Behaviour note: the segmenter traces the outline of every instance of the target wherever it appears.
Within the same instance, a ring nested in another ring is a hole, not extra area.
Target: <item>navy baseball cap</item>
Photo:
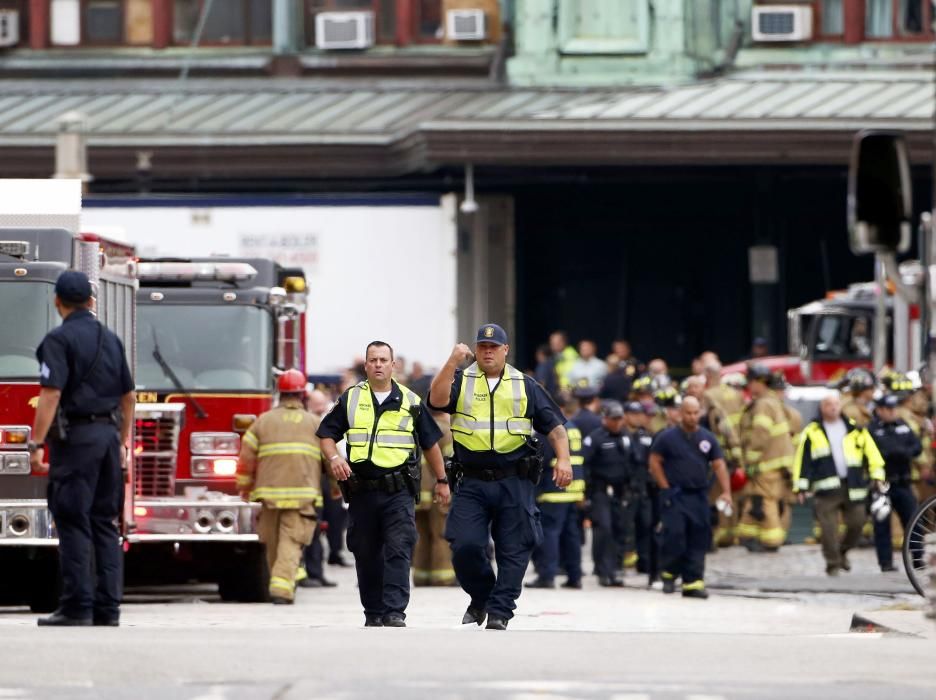
[[[883,397],[880,402],[880,406],[887,408],[894,408],[898,407],[901,401],[899,396],[895,394],[888,394]]]
[[[498,345],[506,345],[508,341],[507,335],[503,328],[496,324],[484,324],[479,329],[477,334],[476,343],[488,343]]]
[[[626,404],[625,408],[625,412],[630,413],[643,413],[644,409],[643,405],[637,401],[631,401]]]
[[[595,386],[587,385],[573,387],[572,394],[576,399],[588,401],[598,396],[599,392]]]
[[[91,284],[88,278],[83,272],[71,270],[68,270],[61,273],[57,279],[55,286],[55,294],[63,301],[71,303],[85,303],[92,297],[92,289]]]

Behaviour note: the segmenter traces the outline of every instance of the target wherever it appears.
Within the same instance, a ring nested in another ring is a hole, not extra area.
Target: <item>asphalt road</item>
[[[584,591],[525,591],[508,633],[459,625],[467,599],[459,589],[414,589],[407,629],[364,629],[352,570],[330,567],[328,573],[340,583],[339,588],[302,590],[295,607],[220,604],[210,587],[136,590],[127,598],[122,628],[39,629],[34,616],[23,609],[0,609],[0,698],[136,698],[209,700],[376,697],[385,698],[508,698],[512,700],[578,698],[713,700],[720,698],[898,698],[910,700],[936,698],[936,626],[919,612],[922,601],[900,596],[808,593],[770,595],[757,590],[715,590],[708,601],[685,600],[645,588],[645,579],[630,575],[624,590],[599,589],[591,580]],[[854,612],[879,618],[895,632],[850,632]],[[727,572],[736,553],[727,553],[711,560]],[[794,560],[802,554],[793,548],[787,555],[796,576]],[[772,560],[769,566],[782,569],[782,560]]]

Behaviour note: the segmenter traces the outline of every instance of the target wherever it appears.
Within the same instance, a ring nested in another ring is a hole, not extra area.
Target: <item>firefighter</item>
[[[929,415],[930,401],[927,389],[921,382],[921,373],[914,372],[909,374],[910,389],[902,403],[899,414],[914,430],[922,442],[923,450],[914,462],[914,483],[917,497],[921,502],[931,496],[936,494],[936,484],[933,472],[934,461],[933,440],[933,425]]]
[[[877,408],[875,417],[868,429],[885,462],[885,472],[889,488],[887,493],[903,532],[918,505],[912,487],[912,460],[922,453],[922,445],[918,437],[907,423],[898,416],[900,398],[895,393],[884,396]],[[874,519],[874,538],[879,566],[883,572],[894,571],[891,517],[889,513],[885,519]]]
[[[702,366],[707,385],[702,398],[703,414],[702,424],[715,434],[723,451],[731,476],[736,470],[743,469],[739,431],[740,420],[744,409],[744,398],[740,392],[724,383],[721,378],[722,366],[716,358],[712,357]],[[716,509],[717,515],[717,523],[713,535],[713,543],[719,547],[732,546],[736,541],[736,527],[742,508],[741,491],[733,491],[733,505],[730,511]],[[710,505],[715,507],[720,491],[715,483],[710,492]]]
[[[772,373],[769,384],[770,391],[775,395],[784,411],[789,429],[792,445],[798,444],[799,437],[803,424],[802,417],[797,410],[785,402],[785,393],[788,386],[785,375],[779,370]],[[793,491],[792,477],[790,468],[784,468],[782,472],[783,478],[783,499],[784,507],[782,511],[781,519],[784,531],[789,534],[792,523],[792,507],[797,502],[797,498]]]
[[[269,595],[273,604],[290,604],[294,602],[297,576],[304,547],[310,544],[316,525],[316,508],[322,505],[321,479],[322,469],[319,441],[315,434],[320,420],[303,408],[307,378],[300,371],[293,369],[282,374],[276,383],[280,401],[276,407],[260,416],[244,435],[237,470],[237,485],[243,499],[262,503],[257,529],[260,539],[265,546],[270,573]]]
[[[573,481],[568,439],[563,417],[543,387],[505,362],[510,348],[505,330],[494,323],[479,327],[475,347],[476,361],[464,370],[458,369],[472,353],[465,344],[457,344],[432,383],[429,400],[432,407],[453,415],[452,426],[455,448],[455,469],[461,478],[446,525],[446,537],[451,544],[457,579],[471,599],[461,623],[481,625],[487,617],[487,629],[505,631],[522,589],[523,577],[535,547],[543,540],[540,517],[534,498],[534,485],[541,475],[542,464],[532,437],[534,431],[546,436],[557,456],[552,478],[560,489],[566,487]],[[487,553],[490,536],[494,540],[497,571],[495,576]]]
[[[323,420],[317,432],[322,444],[323,456],[332,476],[339,481],[349,505],[348,549],[354,554],[361,602],[364,609],[366,627],[405,627],[405,611],[410,597],[410,566],[416,538],[415,501],[420,492],[419,447],[423,450],[435,479],[433,495],[442,506],[449,502],[449,487],[438,442],[443,435],[418,397],[392,378],[393,348],[383,340],[368,343],[365,354],[365,380],[346,390]],[[343,439],[347,441],[347,459],[338,451],[336,443]]]
[[[40,394],[28,449],[34,473],[49,473],[48,506],[57,527],[62,590],[58,609],[51,616],[37,620],[40,626],[118,626],[122,587],[122,555],[117,524],[122,509],[124,482],[122,472],[133,419],[134,386],[123,346],[119,338],[94,318],[91,282],[79,271],[64,271],[56,280],[54,304],[64,323],[47,334],[38,348]],[[48,441],[50,452],[49,466],[43,463],[44,443]]]
[[[636,559],[635,566],[638,573],[651,574],[652,518],[653,506],[650,486],[652,481],[648,469],[649,452],[653,439],[645,426],[647,419],[640,402],[632,401],[625,405],[625,426],[630,439],[633,470],[632,488],[635,501],[633,509],[633,528]],[[625,564],[630,560],[625,552]]]
[[[847,552],[858,543],[866,517],[866,501],[869,494],[869,479],[873,487],[879,489],[885,477],[884,460],[867,429],[860,427],[842,413],[840,397],[837,393],[826,397],[820,403],[820,414],[802,431],[793,466],[794,488],[801,500],[808,494],[815,494],[815,512],[820,526],[822,549],[828,576],[837,576],[840,570],[851,570]],[[840,514],[846,525],[844,537],[839,540],[838,525]]]
[[[849,371],[846,377],[846,388],[849,396],[841,403],[841,411],[846,417],[855,422],[860,429],[868,426],[873,418],[872,404],[876,386],[876,380],[874,376],[868,369],[856,368]]]
[[[679,422],[681,398],[677,390],[674,386],[668,385],[655,391],[653,397],[655,404],[660,409],[650,421],[649,430],[654,436],[667,428],[672,427]]]
[[[740,424],[740,434],[746,471],[749,478],[744,508],[737,530],[740,542],[751,551],[777,551],[787,537],[783,527],[784,495],[784,481],[783,470],[790,468],[794,451],[788,422],[782,404],[769,388],[771,373],[766,366],[754,363],[748,366],[747,381],[752,400],[743,413]]]
[[[455,582],[455,574],[451,559],[451,550],[443,535],[448,507],[437,502],[430,486],[433,482],[432,470],[424,454],[421,459],[421,497],[416,509],[417,542],[413,556],[413,581],[415,586],[452,586]],[[438,443],[444,459],[449,459],[453,456],[452,435],[447,414],[431,410],[432,417],[443,435]]]
[[[725,460],[714,434],[699,426],[701,407],[697,398],[689,396],[682,403],[680,409],[681,420],[678,424],[663,431],[654,441],[650,450],[649,470],[660,490],[661,509],[660,536],[661,567],[664,593],[674,593],[677,578],[682,578],[682,597],[707,598],[704,581],[704,560],[712,539],[708,499],[710,466],[714,470],[722,491],[719,498],[728,506],[731,502],[731,493]]]

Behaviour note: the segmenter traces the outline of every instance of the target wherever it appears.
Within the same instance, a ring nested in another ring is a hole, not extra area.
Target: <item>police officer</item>
[[[901,397],[890,393],[878,404],[875,418],[868,429],[885,462],[885,472],[889,488],[887,492],[894,510],[904,531],[917,506],[912,487],[911,463],[922,451],[922,444],[910,426],[897,415]],[[879,566],[883,572],[894,571],[891,519],[889,514],[885,519],[874,521],[874,538]]]
[[[64,323],[45,336],[36,353],[40,364],[40,392],[30,447],[32,468],[39,473],[45,469],[43,443],[47,441],[50,449],[48,504],[58,531],[62,589],[59,607],[54,614],[37,622],[41,626],[118,626],[122,588],[122,556],[117,525],[122,509],[124,481],[122,472],[133,418],[134,385],[121,341],[92,315],[92,287],[87,277],[79,271],[63,271],[55,284],[55,306]],[[92,556],[96,573],[92,577]]]
[[[451,543],[457,580],[472,599],[461,622],[480,625],[488,618],[487,629],[506,630],[522,588],[522,581],[534,547],[542,541],[540,518],[534,500],[535,483],[541,467],[532,438],[534,430],[546,436],[557,456],[552,476],[557,486],[565,489],[572,480],[568,436],[563,426],[564,419],[544,388],[506,363],[509,346],[506,332],[496,324],[484,324],[478,331],[475,348],[476,362],[463,371],[458,368],[472,353],[466,345],[458,344],[431,384],[430,405],[451,414],[457,468],[464,478],[457,488],[446,526],[446,537]],[[487,555],[489,533],[493,537],[497,564],[496,577]]]
[[[600,428],[602,424],[602,420],[599,414],[601,409],[601,403],[598,390],[594,387],[588,386],[574,387],[572,394],[575,400],[579,402],[580,408],[571,418],[580,431],[583,437]]]
[[[320,444],[315,432],[320,423],[320,419],[302,408],[307,379],[301,372],[292,368],[278,378],[279,405],[259,417],[244,435],[237,470],[237,487],[243,498],[263,504],[257,527],[260,540],[265,546],[270,575],[269,592],[273,604],[293,604],[302,551],[311,541],[316,528],[317,508],[321,508],[323,501],[321,486],[322,469]]]
[[[730,507],[731,493],[728,473],[723,453],[714,434],[699,426],[701,406],[697,398],[689,396],[681,403],[679,424],[665,430],[656,437],[651,448],[649,464],[650,472],[660,489],[661,507],[661,564],[664,593],[674,593],[676,579],[682,577],[682,597],[708,598],[704,583],[704,562],[712,537],[708,499],[710,466],[714,469],[721,491],[719,500]]]
[[[651,480],[648,469],[649,453],[653,438],[645,426],[648,420],[641,404],[635,401],[625,404],[625,427],[630,438],[633,476],[632,480],[633,514],[633,535],[636,552],[636,570],[641,573],[651,574],[651,547],[655,545],[652,540],[652,507]]]
[[[384,341],[373,341],[366,348],[365,361],[366,380],[346,390],[323,420],[317,432],[326,464],[334,478],[341,482],[349,504],[348,548],[354,553],[360,597],[365,613],[365,627],[405,627],[405,614],[410,592],[410,565],[416,538],[414,499],[420,486],[412,475],[420,472],[419,447],[423,450],[436,479],[434,495],[443,505],[449,501],[449,488],[438,443],[443,435],[416,395],[392,379],[393,349]],[[346,438],[348,450],[347,459],[339,453],[336,443]]]

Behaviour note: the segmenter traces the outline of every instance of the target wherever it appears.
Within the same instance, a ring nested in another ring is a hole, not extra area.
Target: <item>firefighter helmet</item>
[[[654,394],[654,400],[656,404],[662,407],[678,407],[681,403],[681,398],[677,390],[672,386],[667,386],[657,390]]]
[[[303,373],[295,369],[290,369],[279,376],[277,384],[278,391],[282,394],[288,394],[286,393],[296,394],[305,392],[307,380]]]
[[[747,476],[745,470],[741,468],[736,468],[731,472],[730,479],[731,492],[738,492],[743,489],[747,482]]]
[[[761,381],[769,385],[771,378],[771,371],[766,365],[759,363],[750,363],[747,368],[747,378],[748,382],[755,381]]]
[[[862,368],[853,368],[845,375],[847,390],[855,394],[871,389],[876,388],[876,380],[874,376],[868,369]]]

